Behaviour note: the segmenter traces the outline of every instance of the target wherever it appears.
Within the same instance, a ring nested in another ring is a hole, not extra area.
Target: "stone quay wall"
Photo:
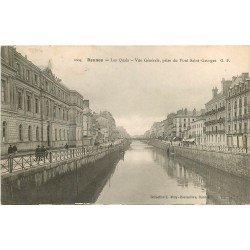
[[[237,176],[246,178],[250,179],[250,154],[241,153],[214,151],[204,150],[186,147],[177,146],[173,146],[166,142],[158,140],[151,140],[147,142],[151,145],[161,149],[166,150],[169,148],[170,154],[172,151],[175,155],[187,158],[195,161],[199,163],[207,165],[227,172]]]
[[[20,188],[24,185],[28,184],[28,183],[37,185],[38,186],[52,179],[69,172],[75,171],[79,168],[83,167],[88,164],[95,162],[114,152],[121,151],[125,150],[129,145],[129,142],[123,144],[117,145],[112,148],[106,149],[99,151],[94,152],[90,154],[79,157],[72,158],[65,160],[43,165],[25,170],[22,170],[11,173],[6,174],[1,176],[2,185],[7,185],[12,184]]]

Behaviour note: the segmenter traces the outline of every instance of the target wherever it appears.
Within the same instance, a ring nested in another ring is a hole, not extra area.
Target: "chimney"
[[[244,82],[246,79],[247,78],[249,78],[249,73],[242,73],[242,75],[241,75]]]
[[[218,88],[216,87],[215,86],[212,90],[212,95],[214,99],[217,95],[218,93]]]
[[[228,91],[232,83],[233,82],[229,80],[225,81],[224,77],[221,82],[221,86],[222,92],[223,94],[227,94]]]
[[[232,82],[234,82],[235,81],[237,77],[235,76],[232,77]]]
[[[84,106],[89,108],[89,100],[83,100],[83,102]]]
[[[196,109],[194,107],[193,114],[195,117],[196,115]]]

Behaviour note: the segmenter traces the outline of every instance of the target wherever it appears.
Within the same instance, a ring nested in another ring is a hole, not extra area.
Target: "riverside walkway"
[[[37,157],[33,151],[33,153],[13,155],[2,156],[0,161],[1,169],[1,174],[2,176],[6,174],[11,173],[22,170],[27,170],[33,168],[44,166],[52,163],[56,163],[71,159],[76,159],[86,157],[93,154],[103,152],[116,146],[122,146],[124,142],[120,141],[116,141],[113,145],[106,145],[108,144],[97,146],[92,146],[87,148],[81,147],[71,148],[67,149],[49,150],[47,155]]]

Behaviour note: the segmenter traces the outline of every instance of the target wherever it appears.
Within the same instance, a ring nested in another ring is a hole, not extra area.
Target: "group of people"
[[[47,158],[48,156],[48,152],[47,148],[43,145],[41,148],[40,145],[38,145],[35,151],[36,162],[37,161],[39,161],[43,158]]]
[[[9,156],[10,155],[16,154],[17,150],[17,146],[15,145],[11,146],[13,145],[9,145],[8,152]]]

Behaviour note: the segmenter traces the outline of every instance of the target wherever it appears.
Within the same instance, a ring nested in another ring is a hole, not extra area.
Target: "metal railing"
[[[220,152],[218,151],[224,152],[241,153],[247,153],[247,149],[242,147],[230,147],[222,145],[221,146],[211,145],[191,145],[187,146],[184,147],[186,147],[202,150],[215,151]]]
[[[182,142],[178,141],[174,142],[175,141],[164,141],[164,144],[168,146],[172,146],[186,148],[191,148],[201,150],[213,151],[222,152],[240,153],[242,153],[249,154],[250,152],[247,148],[239,147],[231,147],[223,145],[218,146],[214,145],[190,145],[192,144],[187,145],[183,145]]]
[[[32,153],[21,155],[9,154],[11,155],[1,157],[0,163],[1,167],[1,174],[12,173],[19,170],[23,170],[32,168],[36,168],[44,165],[64,161],[70,159],[83,157],[95,153],[105,151],[112,148],[116,146],[121,146],[122,142],[119,143],[112,146],[110,145],[93,146],[86,148],[81,148],[83,147],[65,149],[55,150],[43,153],[38,154]]]

